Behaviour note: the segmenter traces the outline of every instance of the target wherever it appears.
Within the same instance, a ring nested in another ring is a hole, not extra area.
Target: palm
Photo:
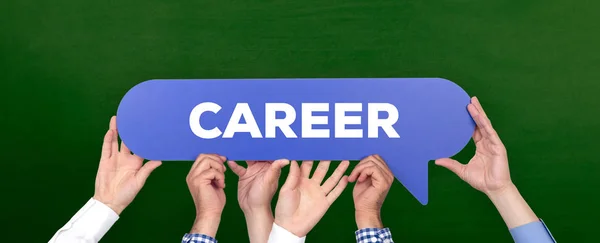
[[[321,189],[321,185],[313,180],[306,178],[301,178],[299,185],[295,190],[285,191],[280,192],[280,198],[282,198],[282,212],[293,212],[288,216],[295,218],[304,218],[302,219],[311,221],[314,219],[308,219],[303,216],[308,215],[314,216],[317,220],[321,218],[330,205],[328,200],[326,198],[326,193]],[[307,213],[312,212],[311,215]]]
[[[130,204],[143,185],[143,182],[136,178],[136,174],[142,165],[143,159],[135,155],[119,152],[117,156],[112,157],[107,161],[101,162],[101,167],[98,172],[98,179],[103,177],[114,178],[114,183],[107,189],[109,190],[105,195],[114,195],[114,198],[107,199],[120,204]],[[105,165],[118,165],[118,167],[114,167],[104,166]]]
[[[273,196],[277,188],[277,185],[267,185],[269,184],[266,180],[266,176],[271,164],[267,162],[248,162],[248,166],[245,173],[240,178],[238,184],[238,200],[241,206],[248,209],[252,205],[257,206],[270,204],[270,200]]]
[[[502,188],[506,183],[510,182],[510,175],[509,175],[507,159],[504,150],[503,146],[497,146],[493,144],[487,139],[482,139],[475,143],[477,147],[474,156],[465,167],[465,171],[464,180],[466,181],[478,190],[485,192],[492,191]]]
[[[348,183],[347,176],[343,175],[349,165],[349,161],[344,161],[339,165],[328,179],[321,186],[321,183],[325,177],[331,161],[321,161],[319,164],[312,177],[310,177],[313,161],[303,161],[301,172],[297,162],[293,161],[286,181],[281,189],[275,212],[275,223],[283,227],[298,236],[306,235],[316,224],[320,220],[331,205],[339,196]]]

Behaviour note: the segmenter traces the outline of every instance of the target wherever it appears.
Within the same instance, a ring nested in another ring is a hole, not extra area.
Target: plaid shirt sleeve
[[[182,243],[217,243],[217,240],[210,236],[202,234],[185,234],[182,239]]]
[[[364,229],[360,229],[355,232],[356,238],[357,243],[393,243],[392,236],[390,231],[389,228],[379,229],[381,228],[362,228]]]

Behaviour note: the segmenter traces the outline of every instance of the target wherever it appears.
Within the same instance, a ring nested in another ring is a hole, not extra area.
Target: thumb
[[[443,159],[439,159],[435,160],[435,164],[446,168],[454,173],[462,179],[463,178],[465,165],[455,160],[448,158],[441,158]]]
[[[279,178],[281,171],[282,168],[290,163],[289,160],[285,159],[281,159],[273,162],[270,166],[268,171],[266,175],[266,181],[272,183],[272,182],[276,182]]]
[[[231,169],[234,173],[235,174],[239,177],[243,176],[246,172],[246,168],[238,164],[234,161],[228,161],[227,163]]]
[[[144,185],[147,179],[154,169],[155,169],[161,165],[163,163],[160,161],[149,161],[143,165],[137,173],[136,176],[136,178],[140,184],[140,185]]]

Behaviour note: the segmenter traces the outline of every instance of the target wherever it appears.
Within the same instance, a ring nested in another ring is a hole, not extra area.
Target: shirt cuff
[[[290,232],[284,228],[281,227],[274,223],[273,222],[273,226],[269,236],[268,243],[304,243],[306,237],[299,237]]]
[[[95,242],[99,241],[119,218],[119,217],[111,208],[100,202],[92,198],[69,220],[70,221],[58,231],[52,239],[61,242],[61,239],[83,239]]]
[[[555,243],[556,241],[546,226],[544,222],[540,219],[539,221],[533,222],[511,229],[510,228],[510,232],[515,242],[516,243]]]
[[[357,243],[365,243],[378,242],[393,243],[391,232],[388,228],[382,228],[384,229],[376,228],[365,228],[355,231],[356,239]]]
[[[210,236],[202,234],[185,234],[183,238],[182,239],[182,243],[217,243],[217,240],[214,238]]]

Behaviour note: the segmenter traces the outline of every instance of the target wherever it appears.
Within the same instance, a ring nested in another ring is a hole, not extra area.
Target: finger
[[[385,161],[382,157],[378,155],[374,155],[374,158],[376,158],[376,164],[381,173],[381,175],[385,178],[381,178],[386,180],[388,180],[387,181],[393,182],[394,178],[394,176],[389,167]]]
[[[349,165],[349,161],[342,161],[335,170],[332,174],[325,182],[321,187],[322,189],[325,193],[329,193],[335,186],[342,177],[344,173],[347,169]]]
[[[188,174],[189,175],[191,175],[192,172],[204,158],[207,155],[203,154],[199,154],[192,165]]]
[[[113,134],[112,135],[113,131],[112,130],[108,130],[104,137],[102,147],[101,157],[101,161],[102,161],[109,159],[111,156],[111,150]]]
[[[373,176],[378,169],[377,169],[376,165],[372,165],[364,168],[361,170],[357,179],[357,182],[364,182],[369,176]],[[379,180],[381,180],[381,178],[376,178]],[[377,177],[379,177],[378,175]]]
[[[328,171],[328,169],[330,165],[330,161],[320,161],[311,179],[312,180],[316,181],[320,185],[322,182]]]
[[[265,178],[267,182],[271,183],[276,182],[279,178],[281,173],[281,169],[290,163],[289,160],[285,159],[279,159],[281,160],[277,160],[270,165],[269,170],[266,175]],[[268,162],[264,162],[262,163],[266,163]]]
[[[374,155],[373,156],[373,157],[377,163],[383,167],[384,168],[388,168],[388,166],[384,159],[381,156],[377,154],[376,154]]]
[[[482,113],[484,117],[487,117],[487,115],[484,110],[478,98],[478,97],[475,96],[471,98],[471,102],[480,113]]]
[[[138,180],[139,184],[143,186],[145,183],[150,174],[158,167],[163,163],[160,161],[149,161],[143,165],[138,171],[136,174],[136,179]]]
[[[269,160],[253,160],[249,161],[246,161],[246,162],[248,166],[248,167],[253,165],[257,163],[272,163],[275,161]]]
[[[222,173],[226,172],[226,168],[223,163],[219,160],[215,160],[215,157],[209,156],[207,156],[204,160],[200,162],[198,166],[193,170],[195,171],[192,175],[194,176],[199,174],[205,171],[210,169],[214,169]]]
[[[464,179],[464,173],[465,165],[455,160],[448,158],[441,158],[443,159],[439,159],[435,160],[435,164],[446,168],[453,172],[462,179],[463,177]]]
[[[370,160],[383,171],[388,171],[389,169],[386,163],[385,162],[379,155],[375,154],[375,155],[368,156],[368,157],[364,159],[369,160]],[[391,175],[391,172],[390,173]]]
[[[246,168],[238,164],[234,161],[228,161],[227,163],[229,167],[230,167],[234,174],[235,174],[239,177],[243,176],[246,172]]]
[[[125,156],[132,156],[125,159],[121,159],[115,160],[116,164],[117,167],[126,166],[128,167],[126,168],[133,168],[137,170],[139,170],[143,165],[144,159],[136,155],[135,155],[130,154]]]
[[[121,145],[120,152],[125,153],[123,154],[130,155],[131,153],[131,152],[128,148],[123,141],[121,141]]]
[[[118,132],[116,122],[116,116],[112,116],[110,122],[110,129],[114,132],[112,132],[111,151],[111,156],[113,156],[119,153],[118,138]]]
[[[332,191],[326,196],[326,198],[330,205],[342,194],[343,190],[347,187],[348,181],[348,176],[343,176]]]
[[[394,177],[394,176],[391,170],[384,159],[379,155],[377,154],[373,156],[376,158],[377,158],[378,163],[377,164],[381,170],[383,176],[390,181],[390,185],[392,181],[393,183]]]
[[[109,129],[113,130],[117,130],[116,117],[117,116],[112,116],[109,123]]]
[[[313,164],[313,161],[302,161],[301,168],[301,176],[309,179]]]
[[[212,168],[205,171],[198,175],[198,178],[203,181],[203,183],[211,184],[215,185],[219,188],[225,188],[225,186],[224,173],[215,169],[212,169]]]
[[[482,137],[487,139],[494,144],[499,145],[503,144],[502,143],[497,133],[492,126],[491,123],[488,118],[483,115],[478,111],[476,109],[471,103],[468,107],[468,109],[471,115],[477,126],[476,131],[477,129],[481,133]]]
[[[493,127],[478,98],[474,96],[471,100],[471,104],[467,107],[472,116],[476,123],[483,131],[482,135],[488,139],[495,144],[501,144],[501,141],[499,137]]]
[[[467,108],[471,116],[475,122],[477,126],[476,129],[477,130],[481,133],[483,137],[488,137],[490,136],[489,131],[486,127],[489,125],[483,120],[483,116],[479,111],[473,104],[468,104]]]
[[[474,142],[476,143],[480,141],[481,141],[482,138],[481,131],[478,130],[480,129],[475,129],[472,136]]]
[[[361,171],[365,168],[375,165],[375,163],[367,157],[359,162],[359,163],[352,171],[349,176],[349,181],[352,182],[356,181]]]
[[[372,176],[374,173],[374,172],[379,170],[377,165],[373,163],[368,166],[361,167],[356,177],[356,182],[364,182],[368,176]],[[381,180],[380,176],[379,175],[376,177],[380,177],[377,179]]]
[[[295,160],[291,162],[289,172],[285,182],[281,189],[282,190],[291,190],[295,189],[298,184],[300,177],[300,169],[298,164]]]
[[[212,154],[200,154],[197,158],[192,167],[190,171],[197,171],[196,167],[203,163],[209,158],[214,161],[219,161],[217,162],[221,163],[225,161],[221,159],[225,158],[223,157],[218,155]],[[218,168],[216,165],[215,168]],[[224,169],[224,166],[223,167]]]
[[[377,188],[389,188],[393,181],[393,178],[386,177],[383,170],[377,166],[373,165],[362,170],[359,176],[358,175],[357,183],[361,183],[365,181],[369,178],[371,178],[371,183]]]

